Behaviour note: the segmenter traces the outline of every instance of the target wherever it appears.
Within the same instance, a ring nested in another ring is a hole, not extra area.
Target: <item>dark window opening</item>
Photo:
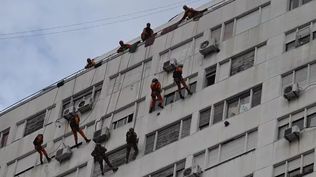
[[[205,81],[205,87],[212,85],[215,83],[216,73],[216,67],[212,67],[212,68],[206,70]]]

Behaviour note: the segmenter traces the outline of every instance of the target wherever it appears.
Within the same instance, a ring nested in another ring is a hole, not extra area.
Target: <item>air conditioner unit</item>
[[[105,128],[95,131],[93,137],[93,141],[96,143],[102,143],[108,140],[110,136],[110,131],[108,127],[105,127]]]
[[[212,38],[211,40],[207,40],[201,43],[200,46],[199,52],[203,55],[205,56],[212,53],[216,53],[220,51],[217,44],[216,45],[216,40]]]
[[[163,63],[163,70],[168,73],[173,71],[175,69],[175,65],[169,61],[167,61]]]
[[[288,86],[284,88],[283,92],[283,96],[289,101],[298,97],[299,97],[299,88],[297,83],[295,83],[293,84]]]
[[[60,162],[61,163],[70,159],[72,155],[72,152],[70,147],[68,146],[67,146],[63,148],[58,150],[56,153],[56,157],[55,155],[56,160]]]
[[[197,166],[194,166],[187,168],[183,171],[183,176],[186,177],[200,177],[201,172],[202,173],[201,169],[199,165],[195,165]]]
[[[290,142],[294,141],[295,140],[299,139],[300,133],[300,128],[297,126],[296,125],[292,126],[292,127],[285,130],[284,134],[284,138],[288,140]]]
[[[72,113],[74,113],[74,108],[72,105],[70,106],[69,107],[64,109],[63,112],[63,117],[67,120],[69,121],[72,117]]]
[[[92,97],[83,97],[78,103],[76,107],[76,111],[77,110],[81,113],[87,112],[88,111],[92,109],[93,101]]]

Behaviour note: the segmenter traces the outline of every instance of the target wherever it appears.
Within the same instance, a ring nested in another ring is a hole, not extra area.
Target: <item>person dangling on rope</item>
[[[117,51],[117,53],[123,52],[124,51],[132,47],[131,46],[130,44],[126,44],[121,40],[120,42],[119,40],[120,47]]]
[[[185,5],[184,4],[183,8],[185,11],[183,16],[180,20],[179,22],[180,24],[183,20],[188,19],[190,19],[195,17],[199,15],[204,13],[204,12],[208,10],[206,9],[204,9],[200,11],[196,10]]]
[[[154,109],[156,105],[156,101],[158,100],[159,102],[158,106],[163,109],[164,108],[163,105],[163,99],[161,95],[161,85],[157,78],[154,78],[152,81],[150,88],[151,86],[151,92],[152,90],[151,95],[152,99],[151,101],[149,113],[151,113]]]
[[[44,154],[48,162],[52,161],[51,160],[50,156],[49,158],[48,155],[46,151],[42,145],[43,143],[43,134],[38,134],[35,138],[33,142],[35,150],[40,154],[40,161],[42,165],[43,163],[43,154]]]
[[[184,65],[180,64],[176,66],[173,72],[173,77],[176,84],[178,88],[178,92],[181,99],[184,99],[184,97],[181,92],[181,83],[187,91],[189,95],[192,95],[192,93],[190,89],[188,87],[185,81],[182,76],[182,70],[183,66]]]
[[[144,41],[148,39],[154,35],[154,33],[150,26],[152,24],[148,23],[147,22],[145,29],[144,27],[142,34],[141,32],[141,37],[142,41]]]
[[[85,69],[88,69],[96,65],[95,61],[93,58],[92,60],[89,58],[87,58],[87,63],[85,67]]]
[[[133,128],[130,128],[128,132],[126,134],[127,149],[126,150],[126,162],[127,164],[129,160],[129,156],[131,148],[135,149],[134,150],[133,160],[134,158],[135,160],[138,154],[138,149],[137,145],[138,141],[137,134],[135,133]]]
[[[99,163],[102,175],[104,175],[103,163],[103,159],[105,161],[107,165],[111,168],[113,172],[116,172],[118,169],[118,167],[113,167],[113,166],[109,160],[107,155],[104,153],[108,150],[104,147],[100,145],[102,144],[97,143],[95,147],[91,154],[93,156],[94,160],[94,161]]]
[[[72,130],[72,132],[74,136],[75,144],[78,145],[78,137],[77,132],[85,139],[86,143],[89,143],[91,140],[87,138],[81,128],[79,127],[80,123],[80,118],[78,113],[74,113],[70,114],[72,115],[71,119],[69,121],[70,126]]]

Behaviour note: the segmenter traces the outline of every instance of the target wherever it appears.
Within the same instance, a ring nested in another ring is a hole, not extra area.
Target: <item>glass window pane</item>
[[[221,152],[220,156],[220,160],[223,161],[227,160],[228,159],[232,158],[244,152],[245,148],[245,136],[244,136],[234,139],[222,144]]]
[[[306,153],[303,157],[303,166],[306,166],[314,163],[314,152],[311,153],[307,154]]]
[[[212,124],[214,124],[223,120],[223,114],[224,102],[221,103],[214,106],[214,116]]]
[[[208,110],[204,110],[200,112],[199,123],[199,128],[200,130],[209,126],[210,117],[211,111],[211,109],[206,109]]]
[[[238,98],[233,100],[232,100],[228,102],[227,117],[228,118],[229,118],[238,114],[239,114],[238,105],[239,100]]]
[[[305,4],[312,1],[313,0],[302,0],[302,4]]]
[[[313,164],[303,167],[303,174],[305,175],[313,172],[314,170],[313,171],[314,166],[313,168],[314,164]]]
[[[261,104],[261,97],[262,91],[262,87],[258,87],[260,88],[255,88],[253,89],[252,102],[252,107],[254,107]]]
[[[240,101],[239,113],[241,113],[249,110],[251,106],[250,105],[250,93],[248,93],[246,94],[241,96]]]
[[[0,148],[1,148],[7,145],[7,142],[9,134],[9,130],[2,132],[1,143],[0,144]]]
[[[286,176],[284,174],[286,169],[285,168],[285,164],[281,164],[283,165],[280,165],[274,168],[274,176],[277,177],[282,176]]]
[[[301,157],[297,157],[297,158],[288,162],[288,171],[292,171],[297,169],[298,168],[299,169],[301,165]]]
[[[211,67],[213,68],[206,69],[205,80],[205,87],[212,85],[215,83],[216,71],[216,65],[215,67]]]
[[[256,131],[251,132],[248,134],[247,149],[248,150],[254,149],[257,145],[258,133],[257,129]]]
[[[153,151],[155,138],[155,133],[148,135],[146,137],[145,153],[146,154],[147,154]]]
[[[289,6],[289,10],[291,10],[298,7],[299,5],[299,0],[291,0],[289,1],[290,5]]]
[[[293,73],[291,73],[283,77],[282,78],[282,87],[283,89],[287,86],[291,85],[293,82],[292,83]]]
[[[196,92],[196,88],[197,82],[192,82],[194,83],[190,83],[189,87],[192,93],[195,93]]]
[[[269,6],[266,6],[262,8],[261,19],[261,23],[263,23],[267,21],[268,19],[269,21],[270,13],[270,9],[271,5],[267,5]]]
[[[205,152],[202,152],[196,155],[194,155],[193,159],[193,163],[194,167],[196,165],[199,165],[203,170],[205,168],[204,164],[205,156]]]
[[[312,114],[308,116],[307,117],[307,127],[316,127],[316,113],[315,113],[313,114]]]
[[[295,125],[299,127],[301,131],[304,127],[304,119],[300,119],[298,120],[297,120],[293,122],[292,121],[292,126],[296,126]]]
[[[285,131],[288,127],[288,124],[287,124],[285,125],[284,125],[278,128],[278,139],[282,139],[284,136]]]
[[[249,14],[237,19],[236,24],[236,28],[235,33],[237,34],[245,31],[258,25],[259,23],[259,16],[260,18],[259,10],[255,10],[257,11],[252,12]]]
[[[219,150],[218,146],[210,149],[209,148],[208,157],[208,161],[207,166],[210,167],[218,163],[218,156]]]
[[[224,35],[223,40],[225,40],[231,37],[232,37],[233,33],[233,31],[234,21],[230,21],[232,22],[225,23],[224,30]]]
[[[171,93],[167,95],[166,94],[164,101],[165,99],[165,105],[167,105],[173,103],[175,93],[173,93],[175,92]]]
[[[313,83],[316,81],[316,64],[312,64],[310,67],[310,82]]]
[[[287,43],[285,47],[285,51],[288,51],[295,48],[296,46],[295,41],[290,41],[292,42]]]
[[[305,67],[296,71],[295,72],[295,82],[299,84],[300,87],[305,87],[307,83],[307,67]]]
[[[211,38],[216,40],[218,43],[220,40],[221,30],[221,26],[217,27],[213,29],[211,29]]]
[[[288,172],[288,177],[298,177],[296,176],[300,174],[300,169],[299,168]]]
[[[191,117],[187,119],[184,119],[182,122],[182,129],[181,138],[183,138],[189,135],[190,135],[191,121]]]

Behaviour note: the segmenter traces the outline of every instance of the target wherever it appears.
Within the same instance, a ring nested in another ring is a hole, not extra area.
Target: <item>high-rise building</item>
[[[316,117],[316,65],[316,0],[216,0],[199,8],[209,8],[203,15],[177,24],[182,14],[177,16],[161,27],[154,30],[157,34],[152,41],[141,42],[133,45],[132,49],[117,54],[115,50],[96,58],[98,65],[78,72],[28,97],[5,109],[0,114],[0,177],[101,177],[101,170],[90,154],[95,146],[95,142],[86,143],[79,134],[79,146],[75,146],[74,138],[66,118],[70,112],[80,111],[80,125],[88,138],[102,141],[102,145],[106,147],[109,160],[120,169],[115,173],[105,164],[105,176],[122,177],[280,177],[315,177]],[[183,66],[183,75],[187,84],[193,93],[189,95],[185,89],[181,90],[185,98],[180,99],[172,73],[174,59]],[[151,97],[150,85],[153,78],[157,78],[161,83],[164,109],[157,107],[149,114],[149,108]],[[139,152],[136,159],[132,159],[134,149],[131,150],[130,161],[126,164],[126,132],[133,127],[138,136],[138,144]],[[44,134],[44,147],[53,158],[49,164],[44,157],[44,164],[40,164],[39,155],[34,149],[33,140],[37,134]],[[128,43],[134,44],[139,38]]]

